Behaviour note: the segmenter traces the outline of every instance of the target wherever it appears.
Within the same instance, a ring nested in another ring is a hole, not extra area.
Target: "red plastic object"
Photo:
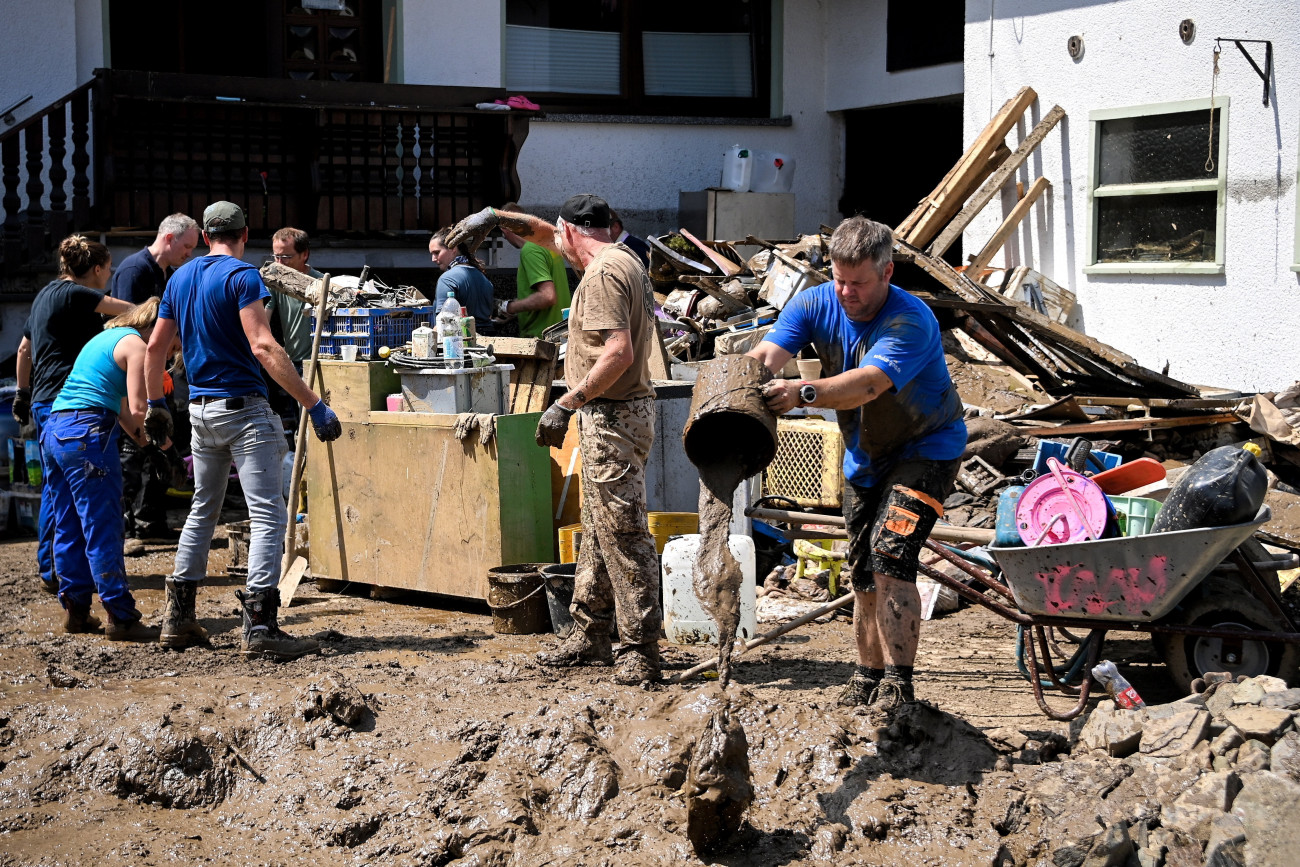
[[[1107,495],[1122,495],[1137,488],[1166,479],[1166,468],[1159,462],[1150,458],[1140,458],[1094,476],[1091,478]]]
[[[1048,465],[1052,472],[1039,477],[1029,484],[1021,495],[1016,511],[1017,528],[1024,544],[1031,547],[1047,544],[1059,544],[1100,538],[1105,528],[1108,515],[1108,506],[1105,494],[1093,481],[1078,473],[1063,467],[1055,458],[1048,458]]]

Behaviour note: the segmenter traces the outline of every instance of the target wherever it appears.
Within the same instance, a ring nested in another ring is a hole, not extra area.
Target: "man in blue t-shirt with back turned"
[[[206,577],[208,550],[224,497],[232,459],[236,467],[249,512],[251,527],[246,590],[236,594],[243,604],[242,654],[245,658],[292,659],[320,650],[316,640],[293,638],[278,627],[281,556],[287,513],[282,491],[282,462],[286,449],[283,425],[270,406],[262,368],[308,411],[317,437],[324,443],[338,438],[343,431],[337,417],[299,376],[288,356],[272,335],[264,302],[270,295],[256,268],[241,260],[249,234],[243,209],[229,202],[217,202],[204,210],[202,226],[210,254],[185,264],[174,273],[164,290],[158,321],[146,351],[145,376],[149,404],[144,425],[151,440],[159,444],[171,434],[172,422],[163,397],[163,367],[175,339],[180,339],[189,385],[195,491],[190,511],[179,540],[173,575],[165,580],[167,604],[159,641],[164,646],[180,649],[206,640],[207,634],[195,617],[196,583]]]
[[[912,672],[919,634],[920,600],[915,584],[920,550],[952,490],[966,438],[963,407],[946,368],[937,320],[924,303],[889,282],[893,273],[891,229],[859,215],[841,222],[829,242],[833,281],[806,290],[789,300],[771,331],[750,354],[776,374],[798,352],[811,344],[822,362],[823,379],[808,382],[773,380],[763,390],[768,406],[779,415],[795,407],[813,406],[836,410],[845,448],[843,510],[850,539],[847,559],[855,592],[854,628],[859,662],[838,703],[847,706],[867,705],[873,724],[886,726],[900,706],[913,700]]]

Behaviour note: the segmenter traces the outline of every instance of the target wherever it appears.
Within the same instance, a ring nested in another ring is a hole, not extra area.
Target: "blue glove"
[[[309,411],[309,416],[318,440],[325,442],[331,442],[339,438],[342,434],[341,424],[335,412],[320,399]]]

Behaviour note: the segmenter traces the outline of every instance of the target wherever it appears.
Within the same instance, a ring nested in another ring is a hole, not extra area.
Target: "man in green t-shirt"
[[[564,261],[559,254],[535,243],[528,241],[501,226],[502,235],[520,252],[520,262],[517,272],[517,298],[495,301],[496,318],[503,319],[511,315],[518,315],[520,337],[539,338],[545,329],[563,320],[562,310],[570,305],[570,290]],[[501,209],[516,212],[519,207],[511,202]]]

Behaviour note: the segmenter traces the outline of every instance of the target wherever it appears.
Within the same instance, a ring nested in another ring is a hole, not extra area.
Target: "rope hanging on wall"
[[[1213,66],[1209,115],[1209,133],[1207,145],[1207,159],[1205,165],[1206,172],[1212,174],[1215,170],[1214,147],[1213,147],[1215,107],[1214,103],[1217,80],[1220,71],[1219,62],[1221,48],[1216,44],[1213,53]]]

